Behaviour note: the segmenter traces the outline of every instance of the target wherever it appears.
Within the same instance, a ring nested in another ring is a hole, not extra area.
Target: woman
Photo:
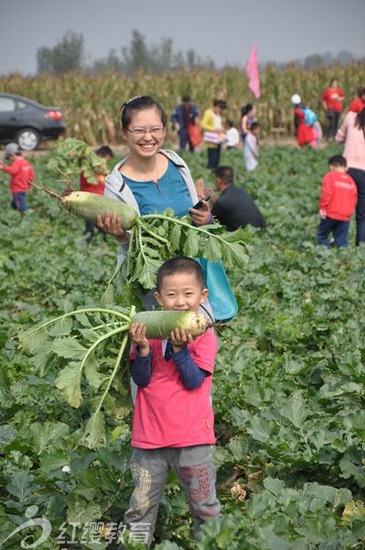
[[[325,89],[321,96],[326,116],[328,120],[328,125],[326,131],[326,139],[333,138],[335,137],[338,128],[340,115],[343,108],[344,93],[342,89],[339,88],[337,79],[332,79],[332,80],[328,88]]]
[[[225,133],[222,118],[223,109],[226,109],[226,101],[219,99],[215,99],[213,102],[213,107],[205,110],[201,122],[201,127],[204,132],[203,137],[207,150],[208,160],[207,168],[215,171],[219,165],[222,144],[225,140]]]
[[[176,216],[191,215],[196,225],[203,225],[213,222],[207,202],[203,201],[202,208],[198,210],[191,207],[198,201],[196,188],[188,167],[181,157],[173,151],[161,149],[166,134],[167,116],[160,104],[150,96],[137,96],[124,103],[121,109],[121,133],[129,148],[129,155],[118,163],[105,181],[105,195],[129,204],[141,215],[157,212],[159,213],[168,208],[173,209]],[[98,215],[97,223],[100,228],[114,236],[121,245],[118,260],[120,264],[124,257],[128,246],[129,233],[121,228],[121,221],[115,213],[109,212],[103,220]]]
[[[247,103],[241,110],[241,118],[240,129],[241,137],[244,143],[247,135],[251,128],[252,123],[256,121],[257,110],[255,105],[251,103]]]
[[[308,126],[305,122],[305,112],[304,114],[305,105],[302,103],[301,98],[298,94],[294,94],[291,98],[291,102],[294,108],[294,124],[296,132],[297,143],[299,147],[303,147],[305,145],[310,145],[315,149],[317,145],[317,137],[315,132],[312,126]]]
[[[358,194],[358,200],[356,208],[356,246],[365,241],[365,107],[358,114],[352,111],[348,112],[341,127],[334,138],[337,143],[344,143],[344,150],[343,155],[346,159],[348,168],[348,173],[354,180],[357,186]]]

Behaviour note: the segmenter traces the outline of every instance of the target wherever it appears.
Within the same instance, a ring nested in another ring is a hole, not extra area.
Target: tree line
[[[209,57],[203,60],[192,48],[184,52],[174,50],[172,38],[162,38],[158,44],[147,45],[145,37],[137,30],[133,30],[130,46],[121,48],[120,55],[115,49],[110,50],[106,58],[99,59],[88,65],[85,61],[84,40],[83,35],[69,30],[54,47],[42,47],[37,50],[37,70],[39,74],[45,73],[50,74],[62,74],[73,71],[81,71],[96,74],[110,70],[116,71],[130,76],[141,71],[156,74],[160,74],[168,70],[175,71],[183,69],[192,70],[202,66],[214,69],[216,65]]]
[[[192,70],[200,67],[215,69],[215,63],[210,57],[203,59],[192,49],[183,52],[174,50],[173,40],[169,38],[162,38],[158,44],[147,45],[144,35],[137,30],[133,30],[130,45],[126,47],[122,47],[119,54],[115,49],[110,50],[106,57],[94,61],[90,64],[85,63],[84,39],[83,35],[70,31],[66,32],[61,40],[53,47],[42,47],[37,50],[37,69],[39,74],[62,74],[73,71],[80,71],[92,74],[97,74],[107,71],[115,71],[129,76],[140,72],[156,74],[161,74],[167,71]],[[306,69],[314,69],[322,66],[326,67],[334,63],[347,64],[355,61],[354,55],[346,51],[340,51],[336,57],[330,53],[310,55],[300,60],[291,61],[299,64]],[[290,63],[277,63],[269,62],[282,68]]]

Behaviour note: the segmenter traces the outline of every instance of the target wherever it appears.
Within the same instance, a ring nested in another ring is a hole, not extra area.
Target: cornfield
[[[221,71],[202,69],[188,72],[168,73],[161,75],[138,74],[130,78],[113,71],[95,76],[79,73],[69,73],[58,76],[44,76],[26,77],[16,74],[0,77],[0,87],[3,92],[20,94],[47,105],[56,105],[62,108],[65,114],[68,136],[84,140],[90,145],[102,143],[116,144],[120,141],[119,126],[119,110],[124,101],[133,96],[145,94],[152,95],[162,103],[169,115],[183,94],[190,94],[201,112],[210,107],[214,96],[226,99],[228,105],[226,115],[238,125],[242,106],[249,102],[256,102],[263,136],[269,136],[279,133],[283,136],[293,135],[293,117],[290,98],[293,93],[299,93],[303,101],[317,113],[320,121],[324,123],[324,114],[320,94],[329,84],[332,78],[336,77],[345,93],[347,104],[354,98],[358,87],[365,84],[363,78],[365,62],[358,62],[347,65],[334,65],[304,71],[297,63],[280,68],[274,65],[268,65],[261,73],[261,98],[256,101],[248,86],[248,80],[244,70],[227,66]],[[175,139],[170,127],[167,139]]]

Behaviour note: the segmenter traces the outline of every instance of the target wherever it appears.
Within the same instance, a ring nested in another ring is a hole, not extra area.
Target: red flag
[[[249,86],[256,98],[260,98],[260,81],[258,64],[257,57],[257,48],[256,44],[254,44],[251,51],[250,57],[246,66],[246,73],[249,78]]]

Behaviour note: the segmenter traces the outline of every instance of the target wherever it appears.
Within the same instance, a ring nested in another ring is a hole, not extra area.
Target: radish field
[[[156,548],[163,550],[192,549],[266,550],[365,549],[365,329],[364,280],[365,246],[354,247],[355,220],[351,222],[349,248],[340,249],[317,247],[315,239],[321,182],[330,156],[343,150],[333,143],[318,150],[263,144],[257,169],[251,173],[244,172],[242,151],[224,151],[220,163],[233,165],[236,185],[243,186],[256,201],[267,221],[267,230],[244,229],[249,258],[246,268],[229,268],[228,272],[240,309],[232,324],[218,329],[220,346],[213,381],[213,402],[217,440],[214,455],[217,468],[217,492],[222,505],[222,518],[204,527],[202,539],[196,543],[192,537],[192,520],[184,495],[174,475],[169,476],[156,528]],[[94,402],[94,393],[87,391],[79,409],[69,406],[56,383],[60,361],[70,359],[70,351],[61,351],[63,335],[54,331],[55,347],[52,351],[45,345],[35,356],[22,347],[21,335],[37,323],[77,309],[98,305],[115,268],[118,247],[111,237],[105,242],[99,233],[88,245],[83,238],[84,222],[65,211],[60,203],[35,188],[27,195],[31,211],[22,218],[11,209],[6,175],[0,175],[2,203],[0,242],[0,286],[2,298],[0,332],[0,548],[19,550],[24,538],[29,546],[41,537],[42,527],[28,524],[30,514],[46,519],[52,530],[38,548],[49,550],[59,548],[106,549],[112,526],[121,523],[133,488],[129,470],[131,406],[128,374],[122,364],[104,408],[106,419],[105,443],[91,448],[81,437]],[[31,157],[38,181],[58,192],[66,186],[48,171],[47,153]],[[185,156],[195,179],[202,176],[212,186],[212,178],[206,168],[205,151]],[[106,351],[115,360],[116,349],[112,344]]]

